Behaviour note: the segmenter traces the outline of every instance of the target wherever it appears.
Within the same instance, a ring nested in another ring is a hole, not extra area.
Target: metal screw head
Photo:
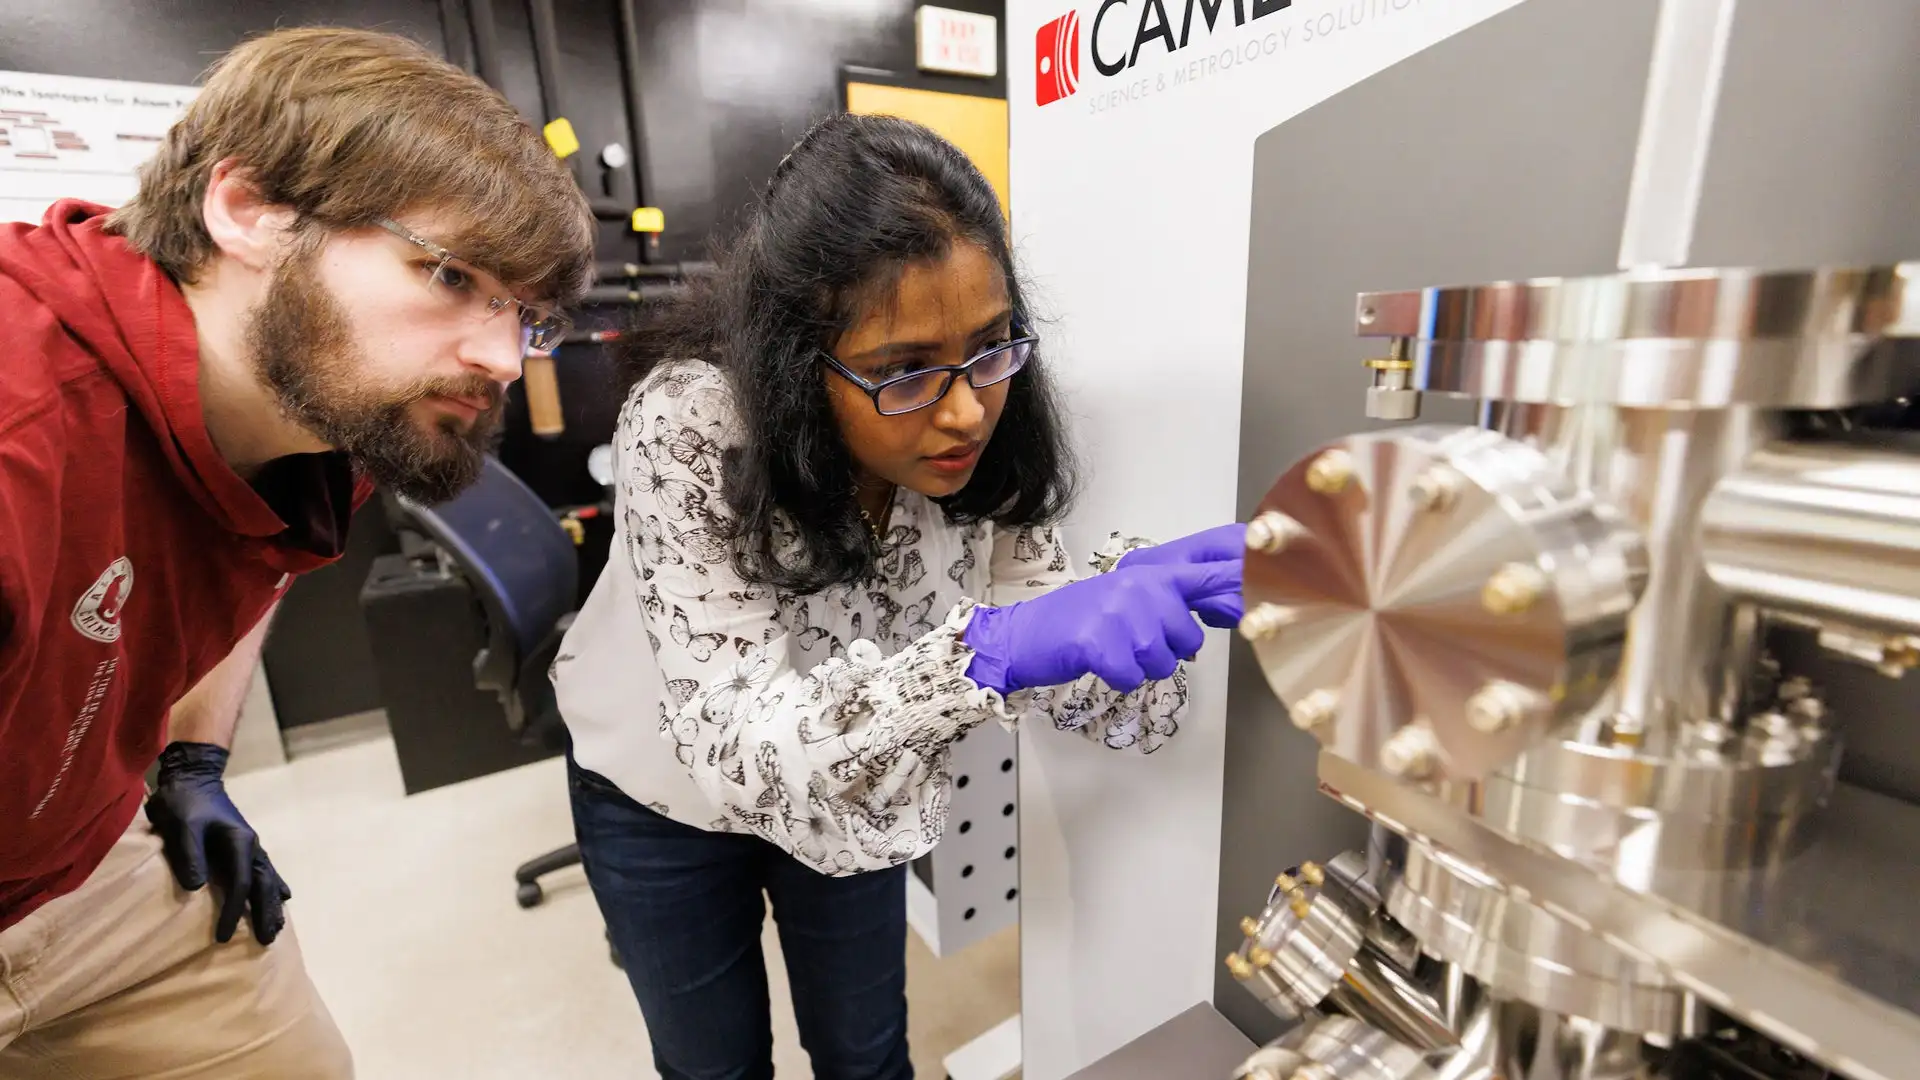
[[[1324,870],[1317,863],[1310,861],[1300,863],[1299,870],[1300,877],[1309,885],[1316,888],[1322,887],[1325,882]]]
[[[1523,613],[1533,605],[1547,586],[1546,576],[1535,566],[1527,563],[1514,562],[1506,565],[1489,577],[1482,590],[1481,597],[1483,608],[1491,614],[1508,615]]]
[[[1246,534],[1246,545],[1249,550],[1271,555],[1280,553],[1294,540],[1306,535],[1307,529],[1291,516],[1274,510],[1268,510],[1258,515],[1248,523]]]
[[[1295,621],[1297,614],[1293,609],[1272,603],[1261,603],[1245,613],[1238,627],[1239,631],[1247,640],[1256,642],[1270,637]]]
[[[1304,920],[1309,916],[1311,909],[1311,901],[1303,894],[1296,893],[1290,897],[1289,908],[1296,918]]]
[[[1455,468],[1442,464],[1432,466],[1416,477],[1409,489],[1409,496],[1416,506],[1425,512],[1442,512],[1449,508],[1456,499],[1465,479]]]
[[[1321,495],[1334,495],[1344,490],[1353,478],[1355,464],[1349,451],[1336,448],[1321,453],[1309,466],[1306,472],[1306,483],[1311,490]]]
[[[1260,937],[1261,927],[1258,920],[1250,916],[1243,918],[1240,925],[1244,935],[1251,939]]]
[[[1253,946],[1247,951],[1247,961],[1255,968],[1263,968],[1273,963],[1274,958],[1271,952],[1263,947]]]
[[[1789,751],[1797,746],[1801,737],[1799,729],[1789,717],[1778,712],[1765,712],[1750,717],[1748,721],[1748,738],[1761,744],[1762,749]]]
[[[1311,733],[1323,727],[1334,719],[1338,706],[1338,691],[1323,688],[1312,691],[1293,704],[1289,710],[1290,721],[1299,729]]]
[[[1791,702],[1786,710],[1788,716],[1798,723],[1808,725],[1820,725],[1826,717],[1826,708],[1823,701],[1817,697],[1803,696]]]
[[[1429,727],[1419,724],[1402,727],[1382,745],[1379,756],[1381,768],[1393,777],[1409,780],[1423,780],[1432,775],[1438,763],[1439,749],[1436,736]]]
[[[1299,887],[1299,883],[1288,874],[1282,873],[1277,876],[1275,880],[1276,887],[1283,893],[1290,894],[1296,891]]]
[[[1687,725],[1684,730],[1688,747],[1710,755],[1720,753],[1734,737],[1734,731],[1725,724],[1715,720],[1706,720]]]
[[[1525,689],[1510,683],[1496,681],[1487,684],[1469,698],[1465,705],[1466,718],[1473,729],[1483,734],[1491,735],[1505,731],[1523,722],[1529,710],[1529,694]]]
[[[1883,661],[1880,670],[1889,677],[1898,678],[1916,667],[1920,667],[1920,637],[1901,635],[1888,640],[1883,650]]]
[[[1812,691],[1811,681],[1807,677],[1795,675],[1784,679],[1780,682],[1776,692],[1778,700],[1783,703],[1790,703],[1810,695]]]
[[[1247,959],[1236,952],[1225,956],[1225,965],[1235,978],[1243,981],[1252,977],[1254,973],[1254,969]]]

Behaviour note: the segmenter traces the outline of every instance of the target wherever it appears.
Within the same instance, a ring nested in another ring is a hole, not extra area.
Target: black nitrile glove
[[[163,841],[166,858],[181,887],[193,892],[213,880],[223,895],[215,932],[216,940],[224,944],[232,939],[244,910],[250,905],[253,934],[262,945],[271,944],[285,924],[284,904],[292,895],[270,862],[255,833],[225,792],[222,777],[229,755],[226,749],[207,743],[173,742],[160,754],[157,787],[144,806],[149,821]]]

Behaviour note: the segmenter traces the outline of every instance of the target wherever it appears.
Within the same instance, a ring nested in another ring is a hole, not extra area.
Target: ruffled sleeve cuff
[[[1155,546],[1155,541],[1137,537],[1128,537],[1118,532],[1112,532],[1105,543],[1090,556],[1089,565],[1098,573],[1106,573],[1115,568],[1126,554],[1134,550]]]

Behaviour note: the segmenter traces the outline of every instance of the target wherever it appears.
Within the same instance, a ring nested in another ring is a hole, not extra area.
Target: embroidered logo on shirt
[[[73,625],[84,636],[109,645],[118,640],[121,633],[121,616],[133,584],[133,570],[130,560],[123,556],[113,561],[75,605],[72,614]]]

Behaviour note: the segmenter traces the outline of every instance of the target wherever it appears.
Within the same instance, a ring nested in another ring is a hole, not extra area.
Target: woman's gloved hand
[[[292,894],[270,862],[255,833],[225,792],[222,778],[229,751],[208,743],[173,742],[160,754],[157,787],[144,806],[149,820],[163,842],[165,856],[181,888],[194,892],[212,880],[222,890],[221,905],[214,938],[223,944],[233,938],[244,910],[250,907],[253,934],[262,945],[271,944],[285,924],[284,903]]]
[[[1130,551],[1117,562],[1116,569],[1160,565],[1231,564],[1234,579],[1233,588],[1194,606],[1193,611],[1209,626],[1226,629],[1237,626],[1244,612],[1241,585],[1241,572],[1244,560],[1246,524],[1233,523],[1212,528],[1171,541]]]
[[[1221,561],[1191,564],[1127,566],[1070,584],[1033,599],[1000,608],[976,607],[963,638],[975,654],[966,674],[978,684],[1005,694],[1024,689],[1069,683],[1090,672],[1117,691],[1130,691],[1150,679],[1164,679],[1174,672],[1180,660],[1195,657],[1205,639],[1191,612],[1231,595],[1237,603],[1240,586],[1240,564]]]

